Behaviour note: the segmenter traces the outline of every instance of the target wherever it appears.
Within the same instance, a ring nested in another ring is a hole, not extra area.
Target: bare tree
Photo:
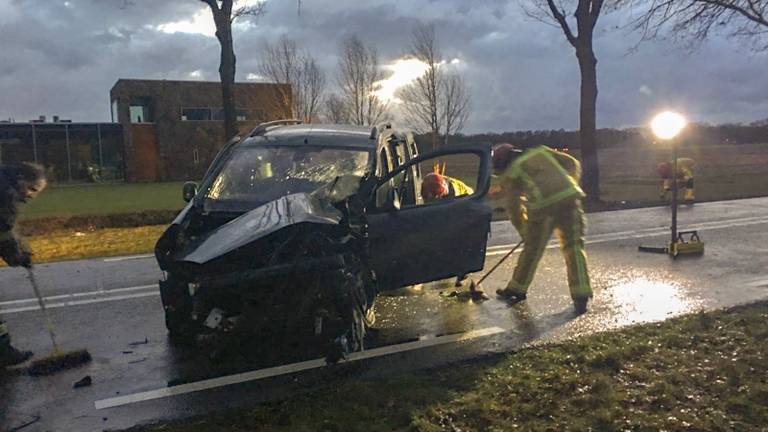
[[[430,134],[433,149],[437,148],[440,135],[444,138],[444,145],[448,144],[449,136],[462,130],[470,112],[469,96],[465,81],[456,70],[451,72],[442,56],[436,39],[434,25],[420,25],[414,31],[410,54],[427,65],[425,73],[409,85],[402,88],[399,93],[407,123],[418,132]]]
[[[442,128],[442,114],[439,106],[440,98],[439,93],[443,84],[442,80],[443,76],[440,70],[441,62],[439,47],[436,40],[434,26],[430,24],[417,26],[414,30],[410,54],[427,65],[427,71],[413,83],[401,89],[400,96],[404,103],[403,110],[406,114],[406,118],[411,127],[419,132],[431,134],[432,149],[437,149],[439,134]]]
[[[297,84],[298,88],[296,101],[299,105],[297,111],[303,120],[308,123],[314,122],[319,115],[320,105],[325,88],[326,82],[325,75],[318,65],[315,58],[308,54],[304,54],[300,60],[301,71]]]
[[[357,125],[374,125],[384,121],[387,117],[388,104],[379,98],[375,93],[377,83],[383,79],[383,73],[379,66],[377,51],[372,47],[368,47],[354,34],[343,42],[340,49],[339,70],[337,79],[341,92],[341,98],[347,112],[348,121]]]
[[[583,185],[589,200],[599,200],[600,195],[598,158],[596,140],[596,106],[598,93],[597,80],[597,60],[594,52],[593,43],[594,29],[603,7],[603,0],[571,0],[570,8],[576,8],[574,13],[576,33],[572,30],[573,26],[567,17],[571,14],[566,11],[566,7],[562,2],[554,0],[528,0],[530,3],[524,3],[524,9],[528,15],[545,23],[557,26],[561,29],[569,43],[573,46],[577,58],[581,77],[580,92],[580,145],[583,168]]]
[[[278,91],[275,103],[279,106],[292,106],[293,116],[310,124],[316,119],[326,83],[325,75],[318,66],[316,61],[310,54],[300,52],[295,41],[283,36],[274,44],[265,44],[262,52],[260,64],[260,73],[272,82],[290,84],[289,88],[285,88]]]
[[[676,37],[687,40],[694,45],[704,40],[714,31],[722,31],[733,37],[739,38],[751,43],[754,49],[759,51],[768,50],[768,0],[649,0],[635,1],[629,0],[632,5],[643,8],[644,12],[632,22],[633,27],[641,32],[644,40],[656,38],[663,32],[667,30]]]
[[[242,17],[260,18],[265,12],[265,3],[261,2],[248,6],[236,7],[237,0],[199,0],[208,5],[212,13],[216,29],[216,35],[221,47],[219,72],[222,90],[222,102],[224,113],[224,124],[225,140],[239,134],[235,97],[235,88],[236,57],[234,52],[232,32],[232,25],[235,20]]]
[[[328,123],[341,124],[345,124],[349,122],[349,112],[346,108],[344,101],[340,95],[334,93],[325,98],[324,105],[324,118]]]
[[[457,74],[452,74],[445,77],[442,83],[443,84],[441,93],[443,116],[445,126],[444,133],[444,145],[448,145],[449,135],[458,133],[462,130],[467,119],[470,113],[470,100],[464,78]]]

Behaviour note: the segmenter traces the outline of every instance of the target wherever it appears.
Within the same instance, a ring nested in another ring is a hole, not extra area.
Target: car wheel
[[[165,314],[165,324],[169,334],[169,338],[174,342],[183,342],[191,340],[195,334],[195,322],[192,317],[192,300],[186,289],[186,284],[169,277],[168,279],[159,282],[161,297]]]
[[[192,342],[196,334],[195,327],[195,323],[190,314],[177,311],[165,310],[165,322],[169,337],[172,342],[184,344]]]

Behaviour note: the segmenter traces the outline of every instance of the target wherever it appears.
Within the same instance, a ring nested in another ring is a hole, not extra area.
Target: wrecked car
[[[165,277],[159,282],[166,323],[171,338],[182,340],[204,332],[235,329],[272,338],[271,344],[330,346],[342,353],[362,349],[366,329],[374,324],[374,300],[381,291],[462,275],[482,269],[492,213],[485,197],[490,181],[490,147],[482,145],[449,147],[421,156],[411,133],[399,132],[388,126],[373,128],[357,126],[302,124],[296,121],[278,121],[260,125],[244,138],[236,138],[225,145],[212,163],[200,185],[185,183],[183,192],[188,203],[156,243],[155,255]],[[423,171],[445,168],[447,164],[472,185],[472,194],[428,203],[422,199],[420,188]]]

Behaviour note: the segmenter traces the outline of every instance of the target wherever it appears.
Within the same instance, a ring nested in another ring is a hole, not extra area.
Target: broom
[[[49,356],[38,360],[33,361],[28,369],[28,373],[33,376],[49,375],[59,371],[76,367],[89,362],[92,360],[90,353],[85,349],[63,352],[57,343],[55,334],[52,323],[49,316],[33,272],[31,267],[27,268],[28,276],[36,296],[38,303],[43,314],[44,324],[49,334],[52,344],[53,353]]]
[[[504,256],[485,274],[481,278],[476,284],[474,280],[471,281],[469,289],[471,293],[477,292],[481,292],[481,285],[484,280],[489,276],[507,259],[514,253],[516,249],[520,247],[523,243],[523,240],[518,243]]]

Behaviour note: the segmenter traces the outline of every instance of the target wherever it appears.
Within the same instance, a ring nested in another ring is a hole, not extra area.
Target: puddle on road
[[[629,276],[613,282],[601,291],[600,296],[604,308],[613,316],[614,323],[619,326],[627,325],[636,323],[662,320],[670,317],[692,312],[702,307],[702,300],[697,297],[692,297],[684,285],[679,282],[650,277],[644,275],[635,277]]]

